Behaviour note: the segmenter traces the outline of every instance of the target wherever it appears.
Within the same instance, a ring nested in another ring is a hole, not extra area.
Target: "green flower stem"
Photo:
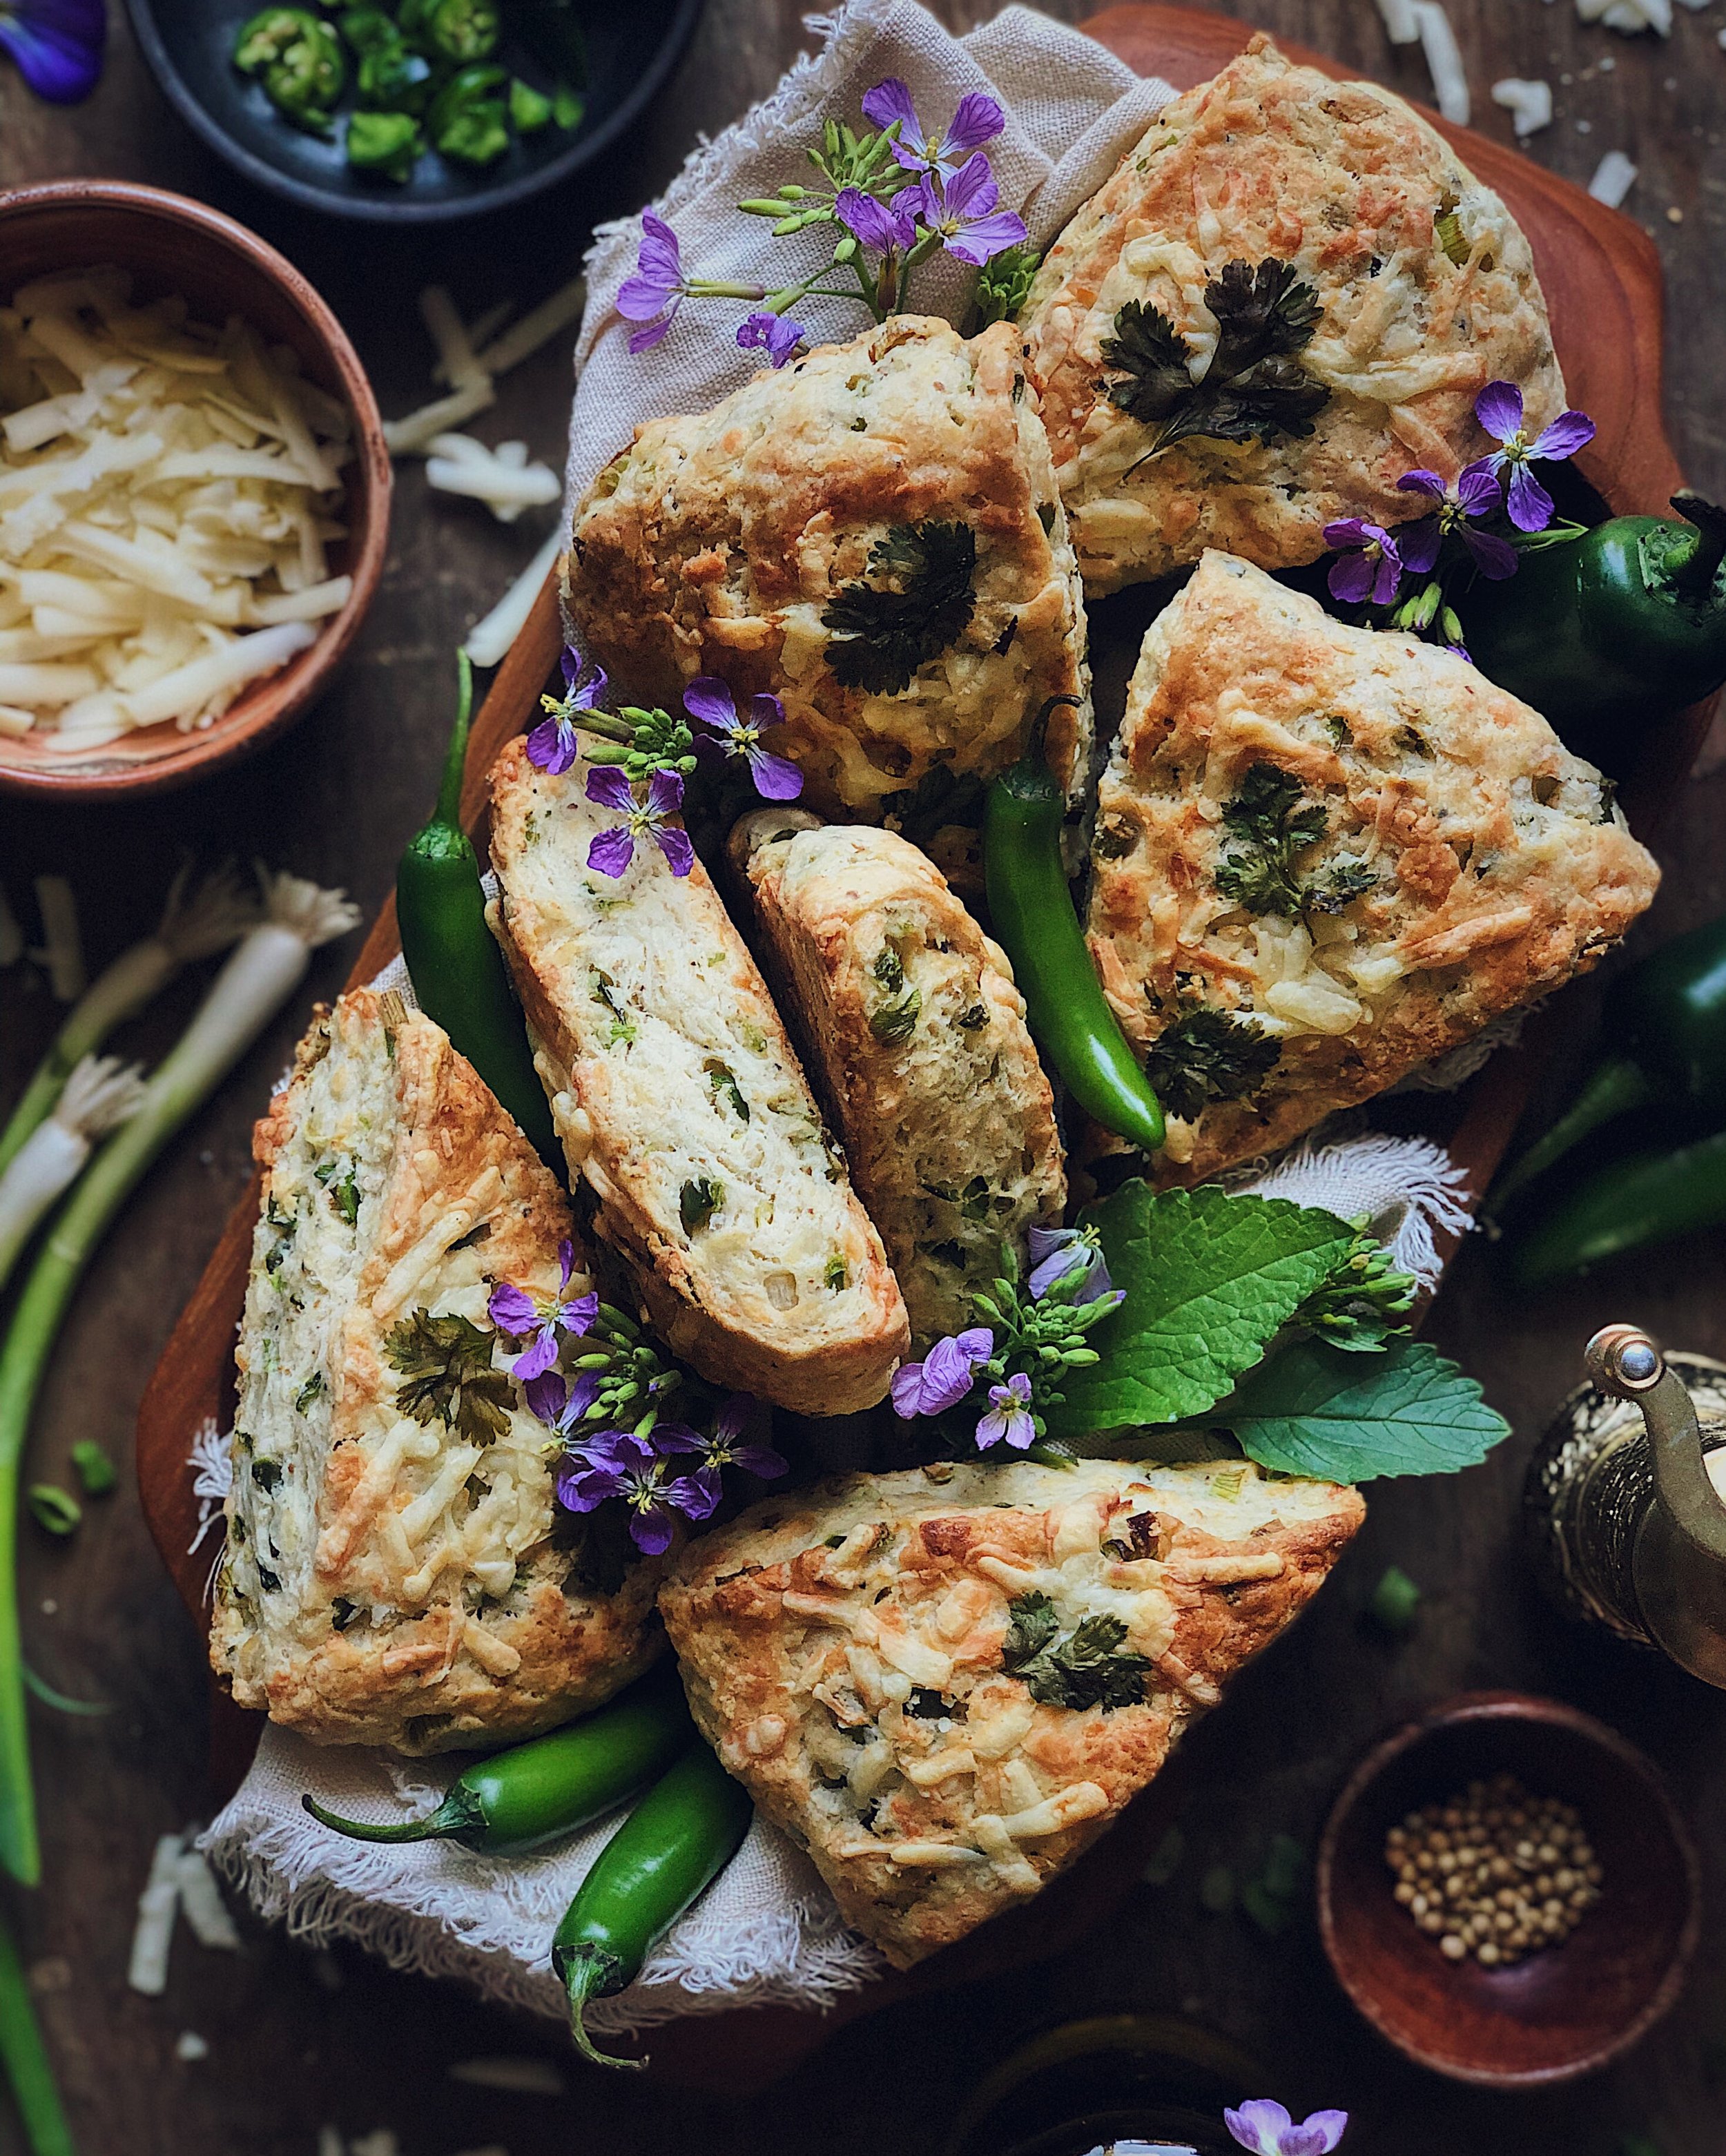
[[[9,1930],[0,1923],[0,2057],[33,2156],[75,2156],[75,2151],[30,1994],[28,1979]]]

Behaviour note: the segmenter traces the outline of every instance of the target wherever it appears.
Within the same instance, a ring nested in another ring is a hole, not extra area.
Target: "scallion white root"
[[[189,863],[174,879],[157,931],[117,957],[79,999],[0,1136],[0,1170],[5,1168],[30,1135],[49,1115],[74,1066],[101,1044],[111,1030],[143,1009],[184,966],[225,949],[258,919],[257,902],[242,889],[231,866],[224,866],[191,886]]]
[[[542,589],[565,545],[565,535],[560,522],[547,536],[529,565],[492,608],[470,631],[463,647],[475,666],[489,667],[498,665],[522,630]]]
[[[86,1056],[74,1067],[50,1115],[28,1137],[0,1175],[0,1287],[3,1287],[22,1250],[51,1206],[84,1170],[96,1139],[107,1134],[135,1112],[143,1096],[142,1073],[137,1065],[122,1066],[118,1059]]]
[[[52,995],[59,1002],[75,1003],[85,991],[87,978],[75,899],[68,878],[48,874],[33,879],[44,936],[44,947],[32,953],[46,968]]]
[[[20,1471],[31,1416],[49,1355],[75,1287],[107,1228],[153,1162],[184,1122],[203,1105],[303,979],[313,949],[356,927],[359,912],[346,896],[292,875],[261,872],[265,915],[232,952],[178,1043],[150,1077],[137,1111],[102,1145],[53,1224],[17,1302],[0,1355],[0,1862],[23,1883],[35,1884],[41,1868],[30,1768],[17,1592],[16,1527]]]

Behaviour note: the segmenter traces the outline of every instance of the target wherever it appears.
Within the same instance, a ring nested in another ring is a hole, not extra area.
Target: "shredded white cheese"
[[[63,875],[43,875],[33,880],[44,937],[44,947],[30,954],[42,964],[48,975],[51,993],[58,1002],[74,1003],[83,994],[88,980],[75,899],[69,881]]]
[[[347,534],[339,516],[352,424],[345,408],[303,377],[290,350],[265,346],[237,318],[220,328],[192,320],[180,298],[133,307],[127,275],[104,268],[37,280],[19,288],[0,313],[0,731],[14,735],[39,730],[58,747],[90,749],[137,727],[173,721],[182,731],[213,724],[248,682],[280,666],[315,639],[310,625],[340,610],[351,594],[351,579],[331,574],[326,549]]]
[[[471,437],[457,433],[438,434],[430,443],[426,475],[433,488],[485,501],[501,522],[514,522],[524,507],[542,506],[557,501],[562,489],[556,474],[545,463],[529,463],[527,444],[520,441],[506,442],[491,449]]]
[[[1620,151],[1613,150],[1603,156],[1589,185],[1588,192],[1594,198],[1613,208],[1621,207],[1638,176],[1638,167]]]
[[[139,1897],[137,1918],[130,1954],[127,1979],[129,1987],[148,1996],[161,1996],[166,1989],[169,1953],[179,1897],[177,1864],[182,1850],[182,1836],[170,1834],[157,1840],[146,1887]]]
[[[1652,29],[1662,37],[1670,37],[1672,25],[1672,0],[1576,0],[1578,17],[1585,23],[1600,23],[1625,35],[1636,35]]]
[[[197,2062],[208,2056],[209,2046],[208,2041],[198,2033],[189,2030],[182,2032],[177,2039],[174,2048],[174,2057],[183,2062]]]
[[[1550,85],[1546,80],[1507,78],[1492,85],[1491,94],[1493,102],[1512,113],[1514,134],[1520,141],[1549,126],[1553,117],[1553,97]]]
[[[182,1912],[199,1943],[207,1948],[226,1951],[239,1951],[244,1941],[223,1901],[218,1884],[203,1856],[195,1847],[185,1847],[177,1861],[176,1873]]]
[[[1420,39],[1433,82],[1436,103],[1441,116],[1454,124],[1465,126],[1469,122],[1472,107],[1469,89],[1456,37],[1445,8],[1437,0],[1411,0],[1411,10],[1418,26]]]
[[[547,579],[562,551],[566,538],[560,524],[549,533],[532,560],[494,607],[470,632],[465,647],[470,661],[478,667],[498,665],[519,635]]]

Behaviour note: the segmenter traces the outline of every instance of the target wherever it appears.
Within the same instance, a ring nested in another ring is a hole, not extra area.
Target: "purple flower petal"
[[[919,1362],[903,1363],[894,1372],[890,1386],[890,1395],[895,1412],[902,1419],[912,1419],[922,1412],[922,1402],[924,1365]]]
[[[101,75],[105,54],[106,18],[104,0],[17,0],[0,12],[0,46],[8,51],[28,86],[38,97],[54,104],[74,104],[88,95]]]
[[[547,1372],[556,1361],[559,1351],[556,1327],[549,1323],[542,1327],[527,1348],[511,1366],[511,1374],[524,1384]]]
[[[1356,552],[1339,554],[1330,567],[1327,582],[1332,595],[1343,603],[1358,603],[1364,600],[1374,586],[1374,567],[1363,553]]]
[[[789,1472],[789,1463],[777,1450],[763,1444],[737,1446],[732,1453],[732,1463],[745,1471],[763,1480],[777,1479]]]
[[[548,1371],[524,1384],[524,1398],[530,1412],[542,1422],[555,1427],[562,1416],[568,1395],[568,1389],[561,1373]]]
[[[514,1337],[522,1337],[532,1331],[538,1320],[537,1306],[523,1289],[511,1281],[500,1281],[493,1286],[487,1304],[488,1314],[499,1330]]]
[[[700,721],[721,731],[730,731],[738,723],[733,694],[727,684],[717,677],[701,675],[691,681],[682,693],[685,711]]]
[[[650,782],[648,806],[650,815],[658,818],[677,813],[682,803],[684,794],[684,783],[680,774],[674,771],[661,769],[654,773]]]
[[[653,835],[676,880],[689,876],[694,863],[694,851],[692,844],[686,832],[675,826],[655,830]]]
[[[1457,499],[1467,517],[1477,518],[1495,513],[1503,505],[1503,488],[1489,461],[1484,460],[1470,465],[1461,474],[1457,485]]]
[[[901,78],[886,78],[866,91],[860,100],[862,113],[876,127],[884,131],[896,121],[902,124],[898,144],[913,152],[924,147],[924,139],[918,124],[909,87]]]
[[[674,1479],[665,1488],[665,1502],[693,1521],[708,1518],[719,1503],[723,1491],[718,1476],[706,1469],[691,1475]]]
[[[560,775],[571,768],[578,756],[578,742],[574,729],[561,716],[549,715],[527,736],[527,752],[530,762],[551,775]]]
[[[1404,565],[1413,573],[1422,576],[1432,569],[1437,561],[1443,537],[1440,520],[1435,516],[1399,528],[1397,543]]]
[[[1529,455],[1559,462],[1572,456],[1593,440],[1597,429],[1590,418],[1580,410],[1567,409],[1542,431],[1531,446]]]
[[[1552,496],[1524,463],[1517,463],[1512,470],[1508,487],[1508,511],[1510,521],[1518,529],[1530,534],[1545,530],[1552,520],[1554,506]]]
[[[629,867],[634,855],[634,841],[628,830],[621,827],[613,827],[596,835],[590,844],[587,865],[592,870],[612,878],[620,878]]]
[[[575,1248],[572,1240],[566,1238],[560,1240],[558,1248],[560,1270],[560,1291],[567,1288],[575,1269]]]
[[[915,235],[911,217],[895,204],[891,208],[853,187],[840,192],[835,204],[835,215],[865,246],[879,250],[910,246]]]
[[[1502,442],[1516,434],[1521,428],[1523,413],[1523,398],[1519,387],[1508,381],[1496,381],[1487,385],[1477,397],[1474,413],[1482,426],[1491,436]]]
[[[1004,212],[972,222],[964,230],[944,241],[946,253],[979,267],[1008,249],[1021,245],[1027,237],[1026,228],[1017,214]]]
[[[732,1440],[741,1434],[758,1405],[755,1395],[745,1393],[732,1394],[725,1401],[716,1416],[714,1428],[714,1436]]]
[[[1420,468],[1405,472],[1396,483],[1400,490],[1417,491],[1441,501],[1446,498],[1446,490],[1444,482],[1437,474],[1429,470]]]
[[[979,151],[948,182],[939,201],[942,218],[968,223],[973,216],[983,217],[997,208],[999,192],[987,156]],[[926,182],[926,198],[932,202],[936,199],[932,186]]]
[[[1502,581],[1515,574],[1518,566],[1517,550],[1508,542],[1496,534],[1477,531],[1465,526],[1461,528],[1461,536],[1482,574],[1494,581]]]
[[[1395,597],[1400,583],[1401,564],[1397,547],[1387,538],[1381,545],[1374,571],[1372,591],[1374,603],[1382,606],[1389,604]]]
[[[573,644],[566,644],[560,656],[559,665],[567,692],[572,690],[581,673],[584,662],[582,655]]]
[[[769,692],[758,692],[752,697],[750,710],[751,722],[758,732],[772,726],[783,723],[785,719],[783,705],[779,697]]]
[[[758,747],[752,750],[747,759],[757,790],[761,798],[772,801],[789,801],[800,797],[804,778],[798,766],[788,759]]]
[[[578,1458],[570,1460],[561,1465],[555,1476],[556,1499],[567,1510],[576,1512],[591,1512],[605,1502],[621,1494],[624,1485],[622,1474],[608,1466],[596,1466]]]
[[[1286,2107],[1269,2099],[1253,2099],[1243,2103],[1238,2110],[1224,2108],[1224,2122],[1232,2138],[1256,2156],[1279,2156],[1282,2133],[1293,2123]]]
[[[994,99],[980,91],[968,92],[961,100],[943,139],[943,150],[948,154],[962,156],[994,139],[1003,131],[1005,123],[1003,109]]]
[[[669,332],[673,317],[673,313],[667,313],[633,333],[628,340],[628,351],[631,356],[637,356],[657,346]]]
[[[994,1350],[993,1333],[989,1328],[975,1327],[934,1343],[922,1364],[921,1413],[933,1415],[958,1404],[973,1389],[975,1363],[986,1360]]]
[[[638,250],[638,273],[662,281],[669,290],[681,280],[681,244],[672,228],[652,210],[645,210],[642,216],[643,236]]]
[[[1309,2114],[1303,2124],[1303,2130],[1311,2132],[1317,2128],[1322,2138],[1316,2145],[1316,2156],[1327,2156],[1336,2148],[1348,2122],[1348,2112],[1338,2109],[1328,2109]]]
[[[558,1317],[562,1328],[570,1337],[581,1337],[589,1331],[598,1315],[598,1298],[597,1291],[592,1291],[564,1302],[559,1307]]]
[[[695,1430],[685,1424],[663,1421],[655,1424],[650,1436],[650,1442],[656,1451],[664,1455],[703,1452],[706,1448],[706,1440]]]
[[[614,810],[628,815],[636,806],[633,788],[622,769],[615,765],[601,765],[591,769],[587,777],[584,788],[587,799]]]
[[[661,1555],[670,1545],[675,1532],[675,1518],[667,1504],[658,1502],[632,1508],[629,1521],[629,1533],[637,1548],[648,1556]]]

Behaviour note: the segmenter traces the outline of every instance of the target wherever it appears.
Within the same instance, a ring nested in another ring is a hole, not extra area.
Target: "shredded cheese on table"
[[[304,377],[290,350],[264,345],[238,317],[219,327],[195,321],[178,297],[134,307],[126,273],[100,268],[27,283],[0,311],[0,731],[16,736],[39,730],[51,747],[82,752],[141,727],[173,721],[183,732],[213,723],[249,682],[279,668],[316,639],[315,624],[339,611],[352,594],[351,578],[331,574],[326,549],[343,537],[342,469],[352,456],[347,410]]]

